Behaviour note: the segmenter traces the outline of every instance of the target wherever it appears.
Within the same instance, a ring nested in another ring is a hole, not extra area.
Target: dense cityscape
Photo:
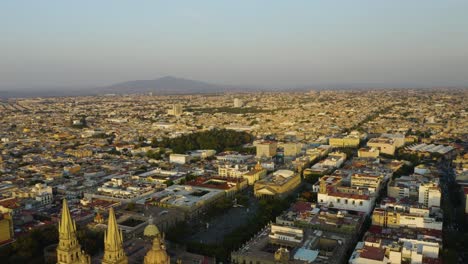
[[[0,264],[468,264],[468,15],[468,0],[351,0],[250,0],[246,1],[192,0],[140,0],[20,1],[0,1]]]
[[[468,262],[468,250],[464,244],[468,239],[468,89],[409,89],[363,90],[312,90],[304,92],[253,92],[180,95],[132,94],[108,94],[95,96],[11,98],[0,102],[0,259],[5,263],[232,263],[238,264],[375,263],[419,263],[426,264]]]

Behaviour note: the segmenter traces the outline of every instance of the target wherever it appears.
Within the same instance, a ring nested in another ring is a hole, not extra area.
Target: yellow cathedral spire
[[[59,243],[57,247],[57,264],[74,264],[83,263],[90,264],[90,257],[82,251],[77,239],[76,234],[76,228],[75,221],[71,217],[67,202],[64,198],[63,201],[61,217],[59,224]]]
[[[122,231],[118,227],[115,215],[113,208],[111,208],[109,212],[109,216],[107,230],[104,237],[104,254],[102,262],[104,264],[127,264],[128,260],[123,248],[123,238]]]

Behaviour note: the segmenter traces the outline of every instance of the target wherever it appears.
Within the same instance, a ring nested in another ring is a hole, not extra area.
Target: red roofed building
[[[364,246],[360,255],[363,258],[371,260],[375,260],[381,262],[384,260],[385,256],[385,250],[382,248],[378,247]]]
[[[292,208],[294,212],[301,213],[309,211],[312,209],[312,203],[308,202],[301,201],[297,201],[293,206],[293,208]]]
[[[199,177],[185,184],[191,186],[202,187],[211,189],[224,190],[227,196],[233,196],[237,192],[244,189],[248,186],[248,181],[243,178],[237,178],[215,177]]]
[[[349,261],[350,264],[389,264],[391,263],[389,259],[385,256],[385,249],[381,247],[377,247],[365,245],[364,246],[362,242],[358,243],[358,244]]]
[[[18,213],[21,209],[21,205],[19,199],[15,198],[5,198],[7,199],[0,200],[0,212],[3,213],[11,213],[14,215]]]

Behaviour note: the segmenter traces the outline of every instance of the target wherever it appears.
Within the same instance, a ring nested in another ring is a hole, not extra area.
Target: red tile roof
[[[435,258],[423,257],[422,262],[424,264],[442,264],[442,260],[439,258]]]
[[[293,211],[300,213],[308,211],[312,210],[311,203],[302,201],[297,201],[293,206]]]
[[[363,259],[364,258],[375,260],[379,260],[380,261],[384,259],[385,255],[385,250],[382,248],[368,246],[364,246],[360,255]]]
[[[6,208],[13,209],[19,208],[20,206],[19,200],[16,198],[11,198],[9,199],[5,199],[1,201],[0,200],[0,205]]]

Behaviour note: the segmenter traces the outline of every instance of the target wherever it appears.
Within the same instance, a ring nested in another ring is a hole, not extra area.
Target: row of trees
[[[161,141],[153,140],[152,143],[153,147],[158,147],[171,148],[174,153],[184,153],[188,151],[199,149],[215,149],[217,152],[237,148],[242,145],[253,141],[254,137],[250,134],[246,132],[240,132],[232,130],[220,129],[214,129],[212,130],[199,132],[175,138],[166,138]]]

